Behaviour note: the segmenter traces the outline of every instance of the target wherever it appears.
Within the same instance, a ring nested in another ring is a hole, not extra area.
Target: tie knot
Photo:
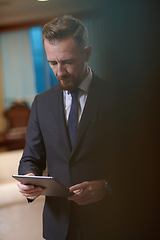
[[[75,89],[70,92],[72,97],[77,97],[78,96],[79,88],[77,88]]]

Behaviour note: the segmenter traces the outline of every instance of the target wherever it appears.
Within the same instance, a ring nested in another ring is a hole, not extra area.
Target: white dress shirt
[[[92,79],[92,75],[93,75],[91,70],[89,66],[88,68],[88,74],[86,78],[83,81],[78,87],[80,90],[79,89],[78,100],[79,104],[78,115],[78,123],[79,123],[84,109],[88,94],[88,93]],[[72,97],[70,93],[67,91],[63,91],[64,106],[65,118],[66,116],[66,121],[68,124],[68,119],[71,106],[72,101]]]

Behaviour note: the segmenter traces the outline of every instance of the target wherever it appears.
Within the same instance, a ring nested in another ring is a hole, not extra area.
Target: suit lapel
[[[103,86],[99,83],[98,78],[99,77],[93,76],[92,82],[90,88],[87,99],[85,107],[82,115],[81,120],[79,124],[79,128],[78,130],[76,139],[72,150],[72,154],[76,149],[86,131],[92,119],[96,109],[97,109],[100,104],[100,103],[102,100],[103,96],[102,91],[103,93]]]
[[[52,108],[54,113],[55,119],[56,117],[57,124],[61,133],[63,139],[70,153],[71,149],[70,142],[67,128],[65,118],[64,111],[63,96],[63,92],[60,88],[58,84],[55,89],[54,87],[54,91],[51,96]]]

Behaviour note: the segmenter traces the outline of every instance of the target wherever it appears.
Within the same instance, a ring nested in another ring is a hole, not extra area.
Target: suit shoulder
[[[60,89],[58,84],[56,85],[53,87],[52,87],[49,89],[37,95],[36,95],[35,99],[38,101],[43,102],[44,101],[45,103],[48,99],[49,101],[53,95],[57,93]]]
[[[109,79],[106,80],[99,77],[95,74],[93,74],[93,84],[95,88],[101,92],[108,92],[112,93],[111,92],[113,93],[115,90],[115,84],[111,81],[107,80]]]
[[[48,107],[52,104],[50,103],[53,102],[57,100],[57,98],[58,100],[60,95],[61,97],[61,93],[62,91],[59,86],[60,85],[55,85],[57,86],[52,87],[49,89],[35,96],[35,98],[32,104],[33,106],[33,104],[37,106],[38,107],[42,108],[43,107]]]
[[[59,84],[56,85],[45,91],[37,95],[38,98],[42,98],[53,94],[55,90],[56,92],[59,88]]]

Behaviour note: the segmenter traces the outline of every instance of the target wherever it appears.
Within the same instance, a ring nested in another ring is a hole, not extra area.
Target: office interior
[[[67,1],[49,0],[44,2],[28,0],[19,1],[13,0],[4,0],[0,2],[0,36],[5,33],[24,30],[43,25],[54,18],[66,14],[71,15],[85,22],[92,22],[91,31],[94,35],[95,42],[91,42],[95,47],[91,60],[89,64],[95,73],[101,77],[114,83],[117,100],[117,122],[119,129],[121,140],[121,151],[120,156],[122,163],[123,181],[125,191],[122,190],[122,217],[119,225],[124,229],[120,232],[119,239],[114,240],[135,239],[139,240],[148,239],[159,239],[159,227],[158,220],[160,211],[159,206],[159,192],[158,188],[159,178],[158,167],[159,157],[159,138],[160,130],[159,126],[160,114],[159,115],[160,69],[159,59],[160,53],[160,35],[159,31],[160,13],[160,2],[156,0],[148,1],[141,0],[137,1],[99,0],[73,0]],[[42,215],[44,200],[43,195],[32,204],[27,204],[26,200],[20,194],[16,185],[16,181],[12,178],[12,174],[17,174],[18,164],[22,154],[25,142],[26,120],[24,124],[20,123],[17,129],[14,126],[9,140],[3,142],[4,134],[8,134],[8,123],[4,113],[15,103],[26,109],[26,118],[28,120],[31,102],[27,102],[26,108],[26,98],[21,97],[21,101],[15,98],[12,103],[6,104],[4,94],[3,64],[1,54],[3,49],[0,49],[0,165],[0,240],[42,239]],[[38,93],[36,89],[30,94],[34,97]],[[98,33],[103,23],[103,28],[99,37]],[[16,89],[19,87],[13,83]],[[19,119],[15,120],[16,125]]]

